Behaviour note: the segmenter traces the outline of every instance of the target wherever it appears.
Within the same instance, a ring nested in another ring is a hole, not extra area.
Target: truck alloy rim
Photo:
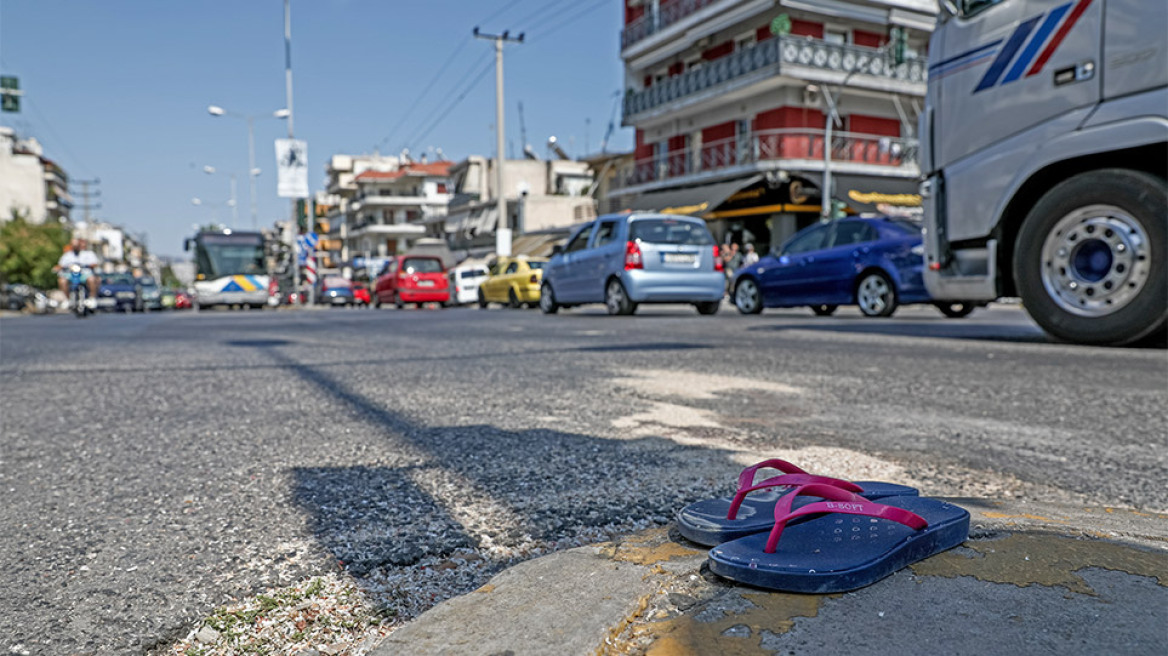
[[[743,280],[738,286],[735,295],[735,301],[738,307],[747,312],[754,310],[757,302],[757,289],[754,283],[750,280]]]
[[[1122,209],[1108,205],[1094,205],[1078,209],[1060,220],[1046,237],[1042,250],[1041,279],[1047,294],[1060,308],[1075,315],[1097,317],[1109,315],[1130,303],[1140,292],[1148,281],[1151,261],[1149,240],[1142,224]]]
[[[888,303],[888,297],[891,291],[884,279],[877,275],[870,275],[863,280],[859,288],[858,301],[867,314],[878,314],[886,308]]]

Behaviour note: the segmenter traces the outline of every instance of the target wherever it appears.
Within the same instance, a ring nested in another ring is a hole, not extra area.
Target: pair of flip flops
[[[858,589],[871,584],[908,565],[961,544],[968,536],[969,512],[959,507],[937,499],[921,497],[915,488],[885,482],[851,482],[810,474],[785,460],[771,459],[746,468],[739,477],[739,488],[733,497],[698,501],[682,509],[676,518],[680,533],[691,541],[711,547],[709,569],[720,576],[751,585],[789,592],[832,593]],[[781,474],[756,483],[755,476],[763,468],[777,469]]]

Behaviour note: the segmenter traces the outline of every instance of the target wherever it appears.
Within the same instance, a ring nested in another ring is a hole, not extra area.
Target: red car
[[[373,301],[376,306],[390,302],[400,309],[407,303],[413,303],[419,308],[425,303],[435,303],[448,304],[450,296],[445,267],[439,257],[407,255],[389,261],[378,277],[375,283]]]
[[[371,298],[370,291],[364,283],[353,283],[352,288],[354,300],[357,304],[367,306],[371,305]]]
[[[175,295],[174,309],[192,309],[193,303],[191,296],[185,292],[179,291]]]

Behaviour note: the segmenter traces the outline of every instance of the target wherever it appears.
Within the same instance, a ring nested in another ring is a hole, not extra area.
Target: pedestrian
[[[745,253],[743,257],[743,266],[749,266],[759,261],[759,257],[752,242],[745,245]]]

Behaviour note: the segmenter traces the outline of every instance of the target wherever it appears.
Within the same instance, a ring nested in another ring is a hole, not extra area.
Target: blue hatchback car
[[[703,219],[685,216],[634,213],[602,216],[574,232],[564,247],[557,246],[543,273],[539,308],[546,314],[554,313],[560,308],[589,303],[604,303],[609,315],[631,315],[641,303],[692,303],[701,315],[711,315],[717,313],[724,294],[725,279],[715,242]]]
[[[858,305],[864,316],[890,317],[899,305],[932,302],[923,282],[923,251],[921,227],[911,220],[892,218],[845,218],[808,227],[792,236],[779,250],[738,271],[733,283],[733,301],[743,314],[757,314],[765,307],[778,308],[808,306],[818,315],[829,316],[841,305]],[[937,303],[937,307],[947,316],[955,318],[968,315],[976,306],[968,303]]]

